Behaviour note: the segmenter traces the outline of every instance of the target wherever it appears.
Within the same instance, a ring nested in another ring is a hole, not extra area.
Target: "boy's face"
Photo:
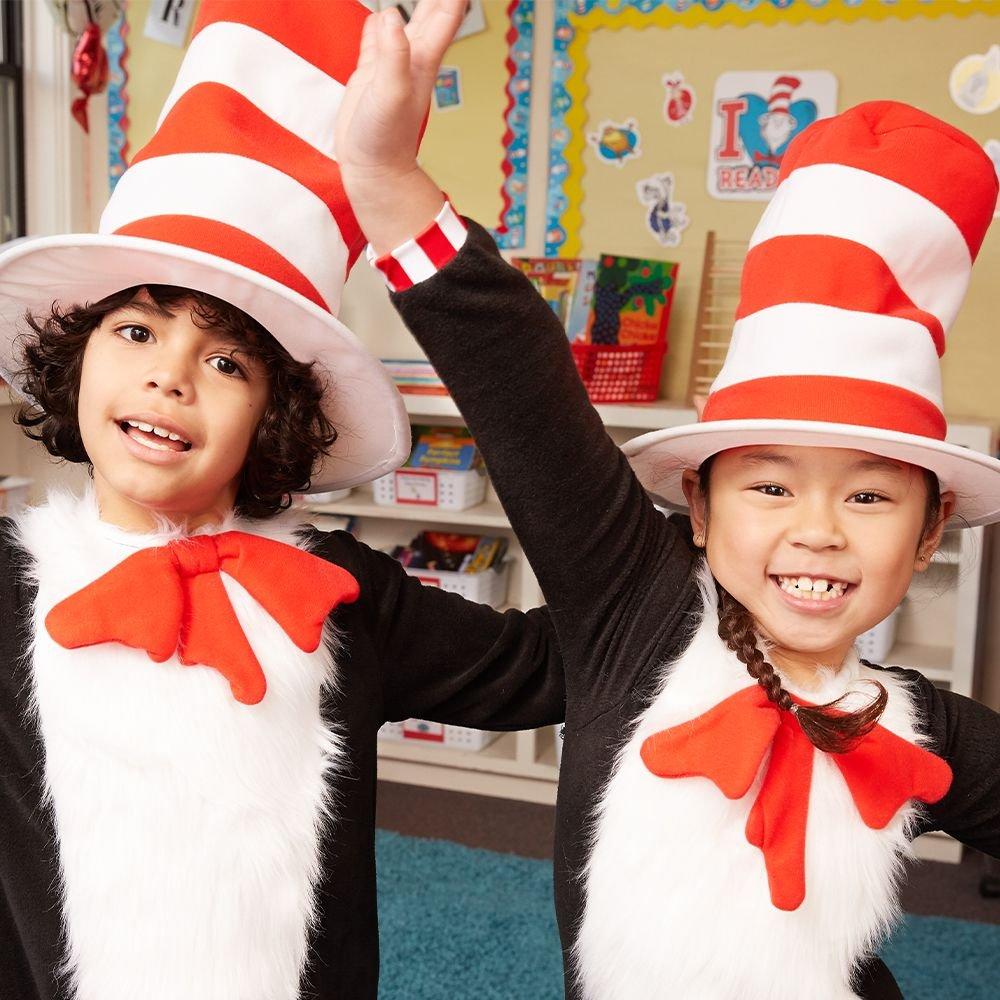
[[[246,455],[270,397],[269,379],[262,365],[242,351],[240,345],[221,331],[199,327],[184,304],[167,313],[142,291],[131,303],[106,316],[90,336],[83,358],[79,398],[79,424],[83,442],[94,468],[95,489],[103,518],[131,530],[144,530],[154,525],[153,511],[193,528],[227,514],[234,504]]]

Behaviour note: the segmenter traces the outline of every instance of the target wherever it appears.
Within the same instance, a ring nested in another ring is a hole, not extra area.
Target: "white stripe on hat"
[[[123,174],[101,219],[99,233],[109,234],[130,223],[158,215],[188,215],[224,223],[249,234],[275,250],[308,279],[334,314],[338,312],[348,257],[347,248],[328,206],[318,197],[286,174],[258,161],[229,154],[197,153],[167,155],[135,163]],[[260,211],[263,205],[271,206],[272,211]]]
[[[942,405],[940,366],[933,342],[922,324],[906,319],[809,303],[785,303],[756,312],[735,323],[727,358],[710,391],[714,392],[745,381],[773,376],[802,375],[835,376],[894,384],[926,398],[940,409]]]
[[[238,23],[218,22],[207,26],[192,40],[175,82],[157,121],[157,130],[178,100],[193,87],[206,82],[220,83],[241,94],[274,121],[331,159],[335,159],[333,123],[345,89],[342,84],[273,38],[256,29]]]
[[[936,316],[946,331],[954,321],[968,285],[972,264],[967,244],[960,230],[946,213],[925,198],[898,183],[861,169],[830,163],[797,168],[779,185],[750,241],[750,249],[773,237],[797,235],[828,235],[858,242],[880,255],[895,276],[900,287],[917,307]],[[916,232],[925,234],[919,241],[912,238]],[[933,254],[926,252],[929,245],[936,246]],[[900,226],[900,219],[908,219],[907,226]]]

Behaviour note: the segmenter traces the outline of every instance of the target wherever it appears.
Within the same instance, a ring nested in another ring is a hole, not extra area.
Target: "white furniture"
[[[926,574],[917,575],[900,613],[896,642],[886,663],[917,668],[939,685],[969,696],[974,692],[975,670],[981,632],[979,622],[986,589],[985,530],[978,528],[949,534]],[[385,780],[553,804],[558,776],[553,729],[508,734],[478,753],[421,744],[379,742],[379,776]],[[510,605],[528,610],[544,600],[491,488],[483,504],[458,512],[423,507],[375,505],[369,489],[361,488],[343,501],[315,509],[358,517],[358,536],[380,549],[409,539],[419,525],[505,533],[512,541],[511,553],[516,562],[509,592]],[[605,405],[597,407],[612,436],[618,443],[649,429],[687,423],[696,419],[693,409],[662,403],[634,405]],[[455,404],[449,397],[403,396],[413,422],[461,423]],[[954,423],[948,436],[952,442],[994,455],[996,449],[996,429],[983,424]],[[945,836],[929,835],[918,840],[918,854],[939,860],[959,860],[960,845]]]

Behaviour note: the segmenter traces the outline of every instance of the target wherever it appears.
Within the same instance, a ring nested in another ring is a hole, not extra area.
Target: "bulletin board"
[[[671,346],[661,391],[666,398],[684,398],[705,237],[710,229],[727,238],[748,239],[766,203],[759,200],[726,200],[710,194],[706,171],[713,142],[716,86],[724,74],[769,71],[771,80],[821,71],[836,82],[835,113],[867,100],[894,99],[911,103],[969,133],[989,150],[991,141],[1000,140],[1000,109],[977,115],[957,106],[948,85],[957,64],[1000,41],[1000,5],[990,0],[555,0],[545,249],[548,256],[593,257],[608,253],[665,259],[681,264],[671,323]],[[994,226],[981,252],[966,305],[955,327],[944,362],[945,398],[971,403],[966,413],[991,410],[972,373],[995,364],[996,341],[988,278],[1000,270],[1000,243]],[[668,177],[673,226],[668,244],[654,219],[655,200],[645,183]]]
[[[421,150],[421,162],[462,211],[491,227],[495,239],[503,248],[516,249],[524,246],[535,0],[481,0],[486,29],[456,41],[446,53],[441,81],[451,85],[439,87]],[[109,95],[109,184],[112,189],[127,165],[130,152],[142,148],[154,132],[156,121],[183,59],[183,50],[145,37],[143,30],[150,0],[132,0],[120,21],[107,33],[112,80]]]

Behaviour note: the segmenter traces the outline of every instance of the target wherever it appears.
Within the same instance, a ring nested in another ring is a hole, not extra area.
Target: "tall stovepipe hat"
[[[650,432],[625,444],[624,451],[648,492],[666,506],[685,509],[681,474],[722,450],[756,444],[834,447],[868,451],[936,472],[942,489],[956,492],[957,506],[950,526],[974,526],[1000,520],[1000,461],[947,442],[939,370],[948,331],[960,307],[997,201],[998,183],[994,166],[978,143],[954,127],[906,104],[886,101],[863,104],[834,117],[814,123],[793,140],[783,158],[777,189],[753,235],[742,274],[741,299],[725,364],[712,386],[700,423]]]

